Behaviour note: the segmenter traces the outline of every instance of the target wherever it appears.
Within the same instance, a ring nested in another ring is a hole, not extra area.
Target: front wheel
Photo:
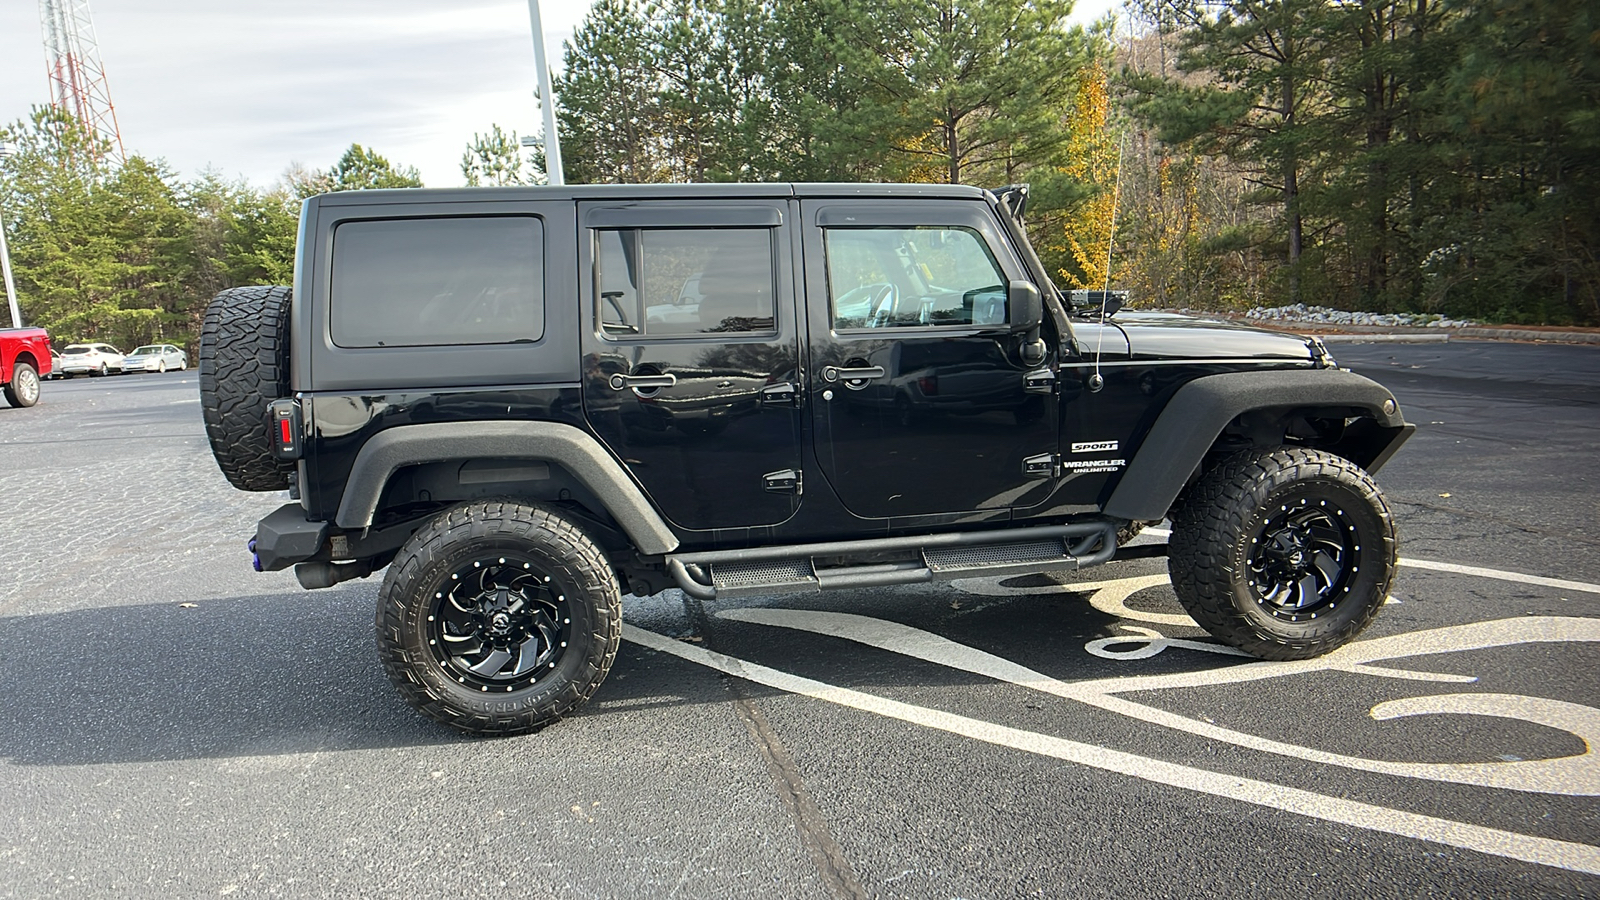
[[[469,733],[510,735],[531,732],[576,710],[598,689],[615,659],[621,636],[621,596],[616,577],[601,550],[585,533],[555,511],[505,501],[462,504],[439,515],[409,538],[390,567],[381,589],[376,618],[378,651],[389,676],[410,705],[429,717]]]
[[[1333,454],[1300,448],[1280,448],[1266,453],[1248,453],[1233,457],[1201,477],[1174,515],[1169,549],[1169,570],[1175,593],[1187,612],[1206,630],[1231,645],[1264,659],[1287,660],[1320,656],[1350,641],[1372,621],[1386,600],[1397,563],[1397,541],[1392,515],[1378,486],[1360,466]]]

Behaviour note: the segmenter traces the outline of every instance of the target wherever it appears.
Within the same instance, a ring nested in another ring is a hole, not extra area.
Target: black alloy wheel
[[[1336,609],[1338,599],[1349,592],[1351,579],[1359,567],[1353,564],[1360,547],[1355,525],[1338,503],[1302,495],[1292,504],[1283,504],[1264,521],[1260,535],[1253,538],[1248,560],[1251,587],[1261,608],[1276,618],[1292,622],[1309,621]]]
[[[476,686],[483,692],[510,692],[533,683],[544,670],[556,668],[569,643],[571,621],[562,587],[524,556],[513,552],[509,555],[490,555],[462,565],[438,586],[429,616],[429,643],[434,659],[464,685]]]
[[[469,733],[506,735],[532,732],[576,710],[596,692],[615,659],[621,636],[621,596],[616,577],[602,549],[559,511],[510,501],[480,501],[456,506],[431,519],[408,540],[390,565],[380,591],[376,620],[378,652],[389,676],[407,702],[424,715]]]
[[[1169,571],[1176,597],[1197,623],[1222,641],[1266,660],[1304,659],[1324,654],[1353,639],[1371,622],[1385,603],[1397,563],[1397,541],[1391,513],[1377,484],[1357,464],[1330,453],[1302,448],[1282,448],[1241,454],[1216,465],[1191,487],[1173,513],[1173,532],[1169,544]]]

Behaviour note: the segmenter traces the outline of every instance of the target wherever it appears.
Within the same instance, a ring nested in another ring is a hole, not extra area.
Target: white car
[[[101,343],[70,344],[61,351],[61,373],[68,378],[78,374],[106,375],[113,371],[119,372],[123,371],[124,355],[112,345]]]
[[[171,369],[182,371],[187,368],[187,357],[183,350],[171,344],[142,345],[126,355],[123,364],[123,371],[132,373],[145,372],[158,372],[163,373]]]

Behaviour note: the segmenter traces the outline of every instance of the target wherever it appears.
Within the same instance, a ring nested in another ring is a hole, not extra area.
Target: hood
[[[1313,350],[1314,338],[1220,321],[1170,313],[1119,311],[1110,321],[1122,328],[1128,337],[1131,358],[1135,360],[1174,359],[1260,359],[1310,361],[1322,354]]]

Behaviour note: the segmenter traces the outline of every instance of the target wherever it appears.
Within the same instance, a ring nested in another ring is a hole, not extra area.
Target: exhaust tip
[[[309,562],[296,564],[294,568],[296,579],[304,589],[311,590],[326,588],[348,580],[367,577],[373,570],[368,562],[357,561],[345,563]]]

